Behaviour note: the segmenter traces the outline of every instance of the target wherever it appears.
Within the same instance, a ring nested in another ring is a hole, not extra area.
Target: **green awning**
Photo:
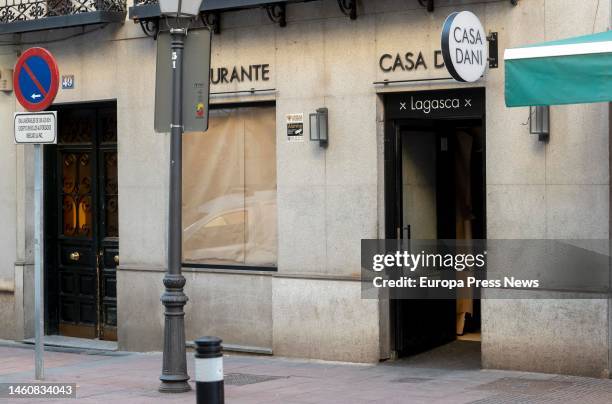
[[[601,102],[612,102],[612,31],[600,33],[561,40],[541,43],[520,48],[508,49],[504,52],[505,68],[505,102],[508,107],[540,105],[550,105]]]

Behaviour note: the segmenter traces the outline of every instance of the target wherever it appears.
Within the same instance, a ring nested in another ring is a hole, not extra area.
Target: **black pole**
[[[187,373],[184,320],[184,306],[188,300],[183,290],[186,281],[181,273],[182,251],[182,218],[181,214],[182,194],[182,134],[183,130],[182,113],[182,94],[183,52],[186,29],[173,29],[169,30],[171,35],[171,59],[173,92],[172,97],[172,122],[170,126],[171,136],[168,227],[168,267],[163,282],[166,289],[161,299],[165,309],[163,360],[163,366],[159,391],[176,393],[185,392],[191,389],[188,383],[189,377]]]
[[[202,337],[194,341],[196,345],[195,359],[196,387],[196,404],[224,404],[224,384],[223,367],[222,340],[217,337]]]

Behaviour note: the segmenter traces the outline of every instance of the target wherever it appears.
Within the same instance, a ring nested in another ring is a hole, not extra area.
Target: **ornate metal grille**
[[[0,0],[0,23],[7,23],[43,19],[48,17],[72,15],[83,13],[99,11],[105,11],[126,12],[126,0]]]
[[[134,0],[134,5],[137,6],[148,5],[153,4],[157,4],[158,2],[158,0]]]

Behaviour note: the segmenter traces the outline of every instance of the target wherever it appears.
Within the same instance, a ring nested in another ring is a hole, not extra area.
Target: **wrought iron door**
[[[55,166],[55,176],[47,184],[47,200],[51,208],[47,212],[55,208],[56,215],[47,221],[50,228],[47,232],[49,245],[47,261],[51,266],[46,275],[52,279],[47,282],[50,329],[56,328],[60,335],[116,340],[116,267],[119,263],[118,238],[118,192],[116,106],[113,102],[93,105],[67,106],[58,108],[59,133],[57,146],[53,156],[47,155],[53,163],[46,166]],[[55,193],[49,183],[55,182]],[[54,319],[57,327],[53,327]]]

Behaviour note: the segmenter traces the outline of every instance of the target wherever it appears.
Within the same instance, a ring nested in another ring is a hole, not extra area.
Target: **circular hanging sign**
[[[441,43],[444,62],[450,74],[455,80],[465,82],[473,82],[478,80],[484,73],[488,60],[486,35],[483,27],[477,16],[471,12],[467,11],[451,13],[446,19],[443,25]]]
[[[35,47],[27,50],[20,56],[16,63],[13,75],[13,87],[18,101],[27,111],[40,111],[49,107],[53,101],[57,93],[59,85],[59,70],[55,59],[50,52],[43,48]]]

